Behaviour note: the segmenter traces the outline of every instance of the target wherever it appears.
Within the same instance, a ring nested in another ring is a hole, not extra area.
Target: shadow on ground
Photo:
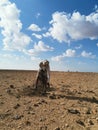
[[[68,92],[64,93],[62,91],[59,95],[59,92],[58,94],[56,93],[55,95],[55,91],[57,91],[57,87],[56,89],[53,85],[49,85],[51,86],[45,90],[47,91],[45,92],[44,93],[42,87],[40,87],[37,89],[35,89],[34,85],[30,85],[32,86],[22,86],[22,87],[18,89],[13,89],[15,88],[10,87],[10,89],[7,89],[7,93],[9,93],[11,95],[17,97],[15,98],[20,98],[22,96],[31,96],[29,97],[38,96],[43,96],[48,97],[49,95],[51,99],[57,99],[64,98],[70,100],[79,100],[81,102],[86,101],[84,102],[89,102],[98,104],[98,98],[97,100],[94,96],[92,97],[86,97],[76,96],[75,97],[76,93],[71,93],[73,92],[69,93],[69,89],[68,88]],[[52,93],[52,98],[51,96]]]
[[[65,96],[66,99],[73,100],[78,100],[82,102],[83,101],[94,103],[98,104],[98,100],[94,97],[90,98],[89,97],[85,97],[73,96]]]
[[[18,91],[18,95],[23,96],[45,96],[49,95],[49,93],[56,90],[53,86],[51,86],[45,90],[47,91],[45,92],[44,93],[42,88],[43,87],[41,87],[37,89],[35,89],[34,85],[30,86],[27,86],[22,88]]]

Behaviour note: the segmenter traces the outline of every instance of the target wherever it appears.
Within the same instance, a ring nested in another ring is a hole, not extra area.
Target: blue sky
[[[85,0],[87,1],[81,0],[51,0],[53,1],[47,0],[21,0],[23,1],[17,0],[0,0],[0,69],[19,69],[34,70],[39,68],[39,62],[46,59],[50,61],[51,70],[66,71],[70,70],[71,71],[75,71],[98,72],[98,0]]]

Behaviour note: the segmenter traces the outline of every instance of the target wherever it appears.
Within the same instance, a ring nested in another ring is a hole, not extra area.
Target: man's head
[[[42,63],[44,62],[40,62],[39,67],[44,70],[46,69],[46,65],[44,64]]]
[[[43,65],[48,66],[49,66],[49,61],[47,60],[46,59],[43,63]]]

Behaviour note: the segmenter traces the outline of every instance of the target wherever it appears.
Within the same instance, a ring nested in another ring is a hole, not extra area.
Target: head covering
[[[44,66],[45,65],[49,65],[49,61],[48,60],[44,60],[46,61],[43,61]]]

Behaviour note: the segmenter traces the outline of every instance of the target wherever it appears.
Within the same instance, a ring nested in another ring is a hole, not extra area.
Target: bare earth
[[[34,71],[7,71],[1,70],[0,73],[0,130],[98,130],[98,73],[91,73],[69,72],[51,72],[51,85],[50,89],[47,89],[47,93],[44,95],[40,92],[42,91],[37,92],[34,90],[34,86],[36,74],[38,72]]]

